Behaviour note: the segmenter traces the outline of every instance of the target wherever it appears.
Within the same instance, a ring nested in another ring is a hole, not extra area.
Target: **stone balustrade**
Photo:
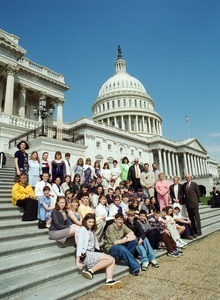
[[[26,119],[16,116],[11,116],[3,113],[1,114],[0,115],[0,122],[13,125],[16,126],[23,127],[29,129],[34,129],[38,127],[39,127],[39,122],[34,120]]]
[[[56,80],[60,81],[60,82],[64,83],[64,76],[61,74],[55,72],[47,68],[37,64],[26,58],[21,58],[18,63],[23,66],[29,69],[31,69],[41,73],[43,75],[45,75],[51,77]]]

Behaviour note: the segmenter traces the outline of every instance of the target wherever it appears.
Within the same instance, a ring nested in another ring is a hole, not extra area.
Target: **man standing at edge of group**
[[[201,228],[201,224],[199,211],[199,207],[200,191],[198,184],[192,181],[191,180],[191,175],[186,173],[185,177],[186,181],[183,185],[183,192],[188,213],[189,218],[191,222],[192,228],[195,236],[200,236],[202,235]]]
[[[139,159],[137,158],[134,159],[134,163],[133,165],[129,167],[128,174],[128,179],[130,182],[135,191],[136,192],[138,188],[142,188],[140,182],[141,173],[144,171],[144,167],[143,166],[139,164]]]

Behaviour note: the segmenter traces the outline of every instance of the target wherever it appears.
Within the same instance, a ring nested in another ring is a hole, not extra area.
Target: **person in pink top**
[[[156,183],[155,190],[156,188],[158,201],[160,207],[160,211],[162,211],[163,207],[168,206],[169,204],[169,184],[164,178],[164,173],[161,173],[158,175],[159,179]]]

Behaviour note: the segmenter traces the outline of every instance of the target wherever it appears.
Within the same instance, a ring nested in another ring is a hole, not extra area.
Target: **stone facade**
[[[31,150],[36,149],[40,154],[44,151],[50,151],[52,160],[54,152],[58,149],[64,153],[68,151],[72,156],[73,164],[78,157],[90,157],[93,161],[98,160],[103,164],[106,160],[111,164],[114,158],[119,161],[126,155],[131,162],[138,156],[141,162],[157,163],[160,170],[164,172],[169,180],[175,175],[183,178],[185,173],[189,173],[199,182],[210,182],[210,178],[218,179],[218,173],[217,162],[209,158],[206,150],[197,139],[189,139],[181,141],[173,141],[163,137],[162,132],[162,118],[154,109],[154,102],[141,82],[127,73],[126,68],[126,62],[120,53],[115,63],[115,74],[103,84],[92,107],[93,119],[84,118],[68,123],[64,122],[62,109],[65,99],[64,94],[69,87],[65,84],[64,76],[37,64],[25,57],[26,52],[19,44],[19,38],[0,29],[0,139],[3,150],[7,152],[9,140],[21,134],[39,127],[41,122],[41,117],[35,118],[34,109],[38,108],[41,100],[46,100],[46,109],[57,107],[57,119],[53,122],[53,115],[47,118],[47,125],[54,126],[61,130],[56,135],[48,133],[49,138],[38,137],[30,142]],[[11,154],[16,149],[12,147],[10,150]],[[55,142],[54,138],[61,141]],[[75,137],[70,140],[70,136]]]

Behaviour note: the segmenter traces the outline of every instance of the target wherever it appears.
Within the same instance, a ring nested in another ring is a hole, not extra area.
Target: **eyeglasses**
[[[138,162],[136,159],[134,162]]]

